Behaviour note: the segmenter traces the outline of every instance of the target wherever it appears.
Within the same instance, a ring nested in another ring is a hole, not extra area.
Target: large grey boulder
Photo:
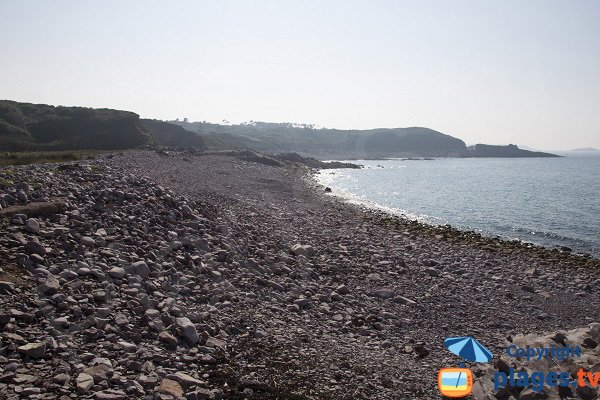
[[[294,255],[300,255],[307,256],[311,255],[315,253],[315,251],[313,247],[309,245],[303,245],[299,243],[294,245],[293,245],[290,250]]]
[[[31,233],[38,234],[40,233],[40,224],[38,220],[34,218],[30,218],[26,221],[25,226],[27,231]]]
[[[176,325],[180,328],[182,337],[184,337],[187,342],[191,345],[193,345],[199,342],[199,336],[195,326],[187,317],[181,317],[176,319]]]
[[[144,279],[148,277],[150,274],[150,269],[145,261],[139,261],[132,264],[131,267],[133,274],[137,275]]]
[[[88,392],[94,384],[94,378],[90,375],[82,372],[77,376],[76,381],[77,393],[80,394],[84,394]]]

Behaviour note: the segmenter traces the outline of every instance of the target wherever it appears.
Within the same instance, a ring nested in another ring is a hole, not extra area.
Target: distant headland
[[[118,150],[151,146],[192,147],[202,150],[236,150],[247,149],[270,154],[292,152],[321,159],[342,159],[408,157],[559,157],[553,154],[519,149],[516,145],[498,146],[479,144],[467,147],[463,140],[425,127],[385,128],[362,130],[347,130],[318,128],[312,125],[285,123],[248,122],[236,125],[181,121],[165,121],[142,119],[136,113],[118,110],[55,106],[0,100],[0,151],[38,151],[95,149],[106,150]]]

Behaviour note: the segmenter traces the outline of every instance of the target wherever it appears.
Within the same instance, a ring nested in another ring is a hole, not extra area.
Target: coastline
[[[92,392],[154,393],[179,386],[184,393],[200,390],[234,399],[342,399],[439,398],[433,372],[457,363],[442,347],[446,336],[473,335],[497,352],[507,335],[572,329],[600,320],[599,312],[589,305],[600,302],[598,261],[478,236],[472,233],[417,223],[349,204],[326,194],[311,177],[309,169],[299,164],[266,165],[226,155],[180,152],[166,155],[149,152],[131,152],[80,163],[15,167],[12,172],[13,180],[34,179],[42,181],[50,198],[69,192],[68,209],[60,219],[40,216],[41,234],[22,224],[2,220],[0,242],[5,277],[15,267],[21,272],[11,295],[0,298],[0,311],[11,316],[1,335],[10,355],[0,362],[2,366],[19,357],[16,347],[51,336],[60,346],[47,346],[43,369],[26,368],[44,392],[76,392],[75,379],[81,371],[97,372],[89,354],[109,359],[112,378],[99,376]],[[64,386],[52,383],[59,370],[51,364],[64,351],[70,351],[72,381]],[[52,301],[58,292],[82,301],[83,307]],[[16,375],[0,385],[0,393],[14,393]],[[152,371],[135,367],[147,361],[154,363]],[[42,313],[36,308],[39,300],[52,312]],[[83,330],[61,328],[64,321]],[[86,326],[88,316],[101,320]],[[38,241],[44,250],[27,242]],[[23,306],[13,314],[17,301]]]
[[[395,221],[399,228],[405,226],[410,230],[420,229],[433,235],[441,235],[445,238],[457,241],[461,238],[464,243],[487,245],[498,247],[506,246],[513,249],[530,250],[535,254],[542,254],[546,252],[556,255],[566,256],[566,260],[570,258],[585,260],[589,259],[600,263],[600,254],[580,251],[576,248],[565,247],[558,243],[548,243],[538,242],[520,237],[512,237],[506,234],[483,230],[478,230],[468,227],[459,227],[449,224],[435,223],[436,218],[425,215],[418,215],[402,210],[392,208],[358,196],[346,190],[336,189],[334,184],[325,178],[326,174],[335,174],[328,169],[312,170],[308,177],[317,185],[316,191],[323,192],[327,196],[337,198],[346,204],[357,206],[371,212],[381,213],[387,218]]]
[[[319,182],[314,176],[320,171],[310,171],[307,176],[317,186],[313,190],[320,192],[325,196],[334,197],[346,205],[356,207],[367,213],[372,213],[378,216],[382,223],[392,226],[399,230],[424,232],[440,240],[448,240],[459,243],[489,246],[494,249],[514,250],[529,252],[534,255],[546,258],[553,257],[558,257],[562,260],[574,262],[583,262],[592,267],[600,267],[600,259],[590,254],[582,254],[572,251],[565,251],[558,248],[553,248],[531,242],[478,232],[473,230],[457,228],[447,224],[443,225],[425,222],[410,218],[406,215],[391,210],[378,204],[366,202],[355,203],[347,197],[333,193],[325,193],[326,186]]]

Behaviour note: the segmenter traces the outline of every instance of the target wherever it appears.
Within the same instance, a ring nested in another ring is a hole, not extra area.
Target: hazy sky
[[[469,144],[480,142],[499,144],[515,143],[542,149],[560,149],[589,146],[600,147],[600,0],[436,1],[351,1],[347,0],[201,1],[56,1],[0,0],[0,98],[39,103],[127,109],[149,118],[204,120],[299,122],[339,128],[360,128],[426,126],[461,138]]]

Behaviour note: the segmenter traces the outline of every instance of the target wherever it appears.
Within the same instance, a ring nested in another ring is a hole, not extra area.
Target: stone
[[[578,386],[576,389],[576,394],[584,400],[594,400],[598,398],[598,390],[597,388],[593,388],[589,386]],[[521,396],[520,399],[522,398]]]
[[[29,195],[31,191],[30,185],[26,182],[20,182],[15,185],[15,189],[21,191],[27,195]]]
[[[197,332],[196,328],[192,322],[186,317],[181,317],[176,319],[176,325],[181,329],[182,335],[191,346],[199,342],[199,336]]]
[[[259,329],[257,329],[254,334],[255,337],[260,338],[268,336],[266,335],[268,334],[264,331]]]
[[[57,328],[65,329],[66,328],[69,326],[69,322],[67,318],[65,317],[60,317],[53,320],[52,319],[52,324]]]
[[[79,275],[77,272],[69,270],[65,270],[60,272],[59,276],[64,279],[69,280],[75,279],[79,277]]]
[[[37,397],[37,395],[41,394],[41,388],[35,387],[28,387],[26,388],[22,388],[24,389],[20,392],[21,398],[33,398]]]
[[[88,236],[85,236],[81,238],[81,244],[82,244],[86,246],[91,247],[95,246],[96,242],[94,239]]]
[[[186,393],[186,400],[205,400],[209,399],[214,398],[213,394],[209,389],[201,388],[192,392]]]
[[[189,375],[182,372],[176,372],[176,373],[168,375],[167,378],[174,380],[181,384],[184,388],[187,388],[191,386],[199,386],[204,385],[207,383],[203,381],[201,381]]]
[[[292,254],[296,255],[300,255],[307,256],[314,254],[315,252],[313,247],[308,245],[303,245],[298,243],[298,244],[293,245],[290,250]]]
[[[393,301],[396,303],[402,304],[405,305],[411,305],[416,304],[416,302],[412,300],[402,296],[396,296]]]
[[[103,391],[97,392],[95,393],[94,398],[96,400],[126,400],[128,397],[126,393],[120,390],[108,389]]]
[[[531,286],[527,285],[522,285],[521,288],[523,291],[531,293],[535,293],[535,289]]]
[[[128,324],[129,324],[129,318],[123,313],[117,313],[115,317],[115,324],[120,327],[122,327]]]
[[[132,264],[132,269],[134,274],[139,276],[144,279],[148,277],[150,274],[150,269],[145,261],[139,261]]]
[[[40,224],[38,220],[34,218],[30,218],[26,221],[25,226],[26,230],[31,233],[38,234],[40,233]]]
[[[10,371],[8,372],[7,372],[0,374],[0,383],[11,383],[16,376],[16,373]]]
[[[18,190],[16,194],[16,198],[20,201],[24,203],[26,203],[28,199],[27,196],[27,194],[22,190]]]
[[[132,343],[127,342],[123,341],[119,341],[118,343],[123,349],[126,353],[133,353],[137,351],[138,347],[138,346]]]
[[[395,295],[394,291],[387,289],[381,288],[383,289],[379,289],[373,292],[373,296],[382,299],[389,299],[394,297]]]
[[[200,363],[203,364],[216,364],[216,359],[210,355],[206,354],[200,357]]]
[[[587,337],[589,338],[585,338],[582,343],[583,346],[590,349],[595,349],[598,345],[598,341],[597,343],[594,339]]]
[[[423,358],[429,355],[430,353],[430,351],[425,347],[424,343],[417,343],[413,346],[413,350],[418,357]]]
[[[170,395],[176,398],[183,396],[184,392],[182,387],[177,381],[167,378],[163,378],[160,385],[159,389],[159,393]]]
[[[182,213],[185,218],[190,218],[195,217],[193,210],[187,205],[183,205],[181,208]]]
[[[298,307],[302,309],[306,308],[310,305],[310,301],[309,299],[301,298],[302,299],[298,299],[294,300],[294,304],[298,306]]]
[[[41,256],[45,256],[47,252],[46,253],[46,248],[40,243],[37,241],[31,241],[25,244],[25,252],[28,254],[36,254]]]
[[[52,295],[56,293],[57,293],[60,288],[60,284],[58,280],[51,273],[44,278],[43,277],[39,285],[39,288],[42,293],[48,295]]]
[[[107,380],[113,375],[113,371],[111,367],[105,364],[97,364],[99,365],[92,366],[84,369],[85,373],[93,377],[94,381],[98,381]]]
[[[124,269],[120,267],[112,267],[108,272],[108,273],[112,278],[117,279],[122,279],[125,275],[126,274],[125,269]]]
[[[214,337],[209,337],[206,341],[205,345],[208,347],[223,348],[226,346],[226,342],[224,340],[218,339]]]
[[[29,343],[18,347],[17,350],[21,353],[33,359],[40,359],[44,357],[46,349],[46,342],[37,342],[35,343]]]
[[[337,287],[335,291],[339,294],[342,295],[346,295],[350,293],[350,291],[345,285],[341,285]]]
[[[381,280],[381,276],[379,274],[375,273],[371,273],[367,275],[367,280],[372,281],[379,281]]]
[[[97,290],[92,293],[93,296],[95,301],[100,303],[106,301],[106,299],[107,295],[105,291],[101,290]]]
[[[94,384],[94,378],[90,375],[82,372],[78,375],[76,379],[76,383],[77,393],[80,394],[84,394],[88,392],[92,387]]]
[[[57,375],[56,374],[53,378],[53,381],[56,383],[63,385],[67,384],[70,380],[71,378],[68,374],[62,373]]]
[[[171,348],[175,348],[177,345],[177,338],[170,333],[165,331],[164,331],[159,334],[158,339],[168,347]]]
[[[35,320],[35,315],[29,312],[22,312],[18,310],[14,309],[10,309],[10,315],[16,319],[18,321],[22,321],[27,323],[31,323]]]
[[[102,357],[94,357],[92,361],[92,365],[101,365],[99,364],[105,365],[111,368],[112,368],[113,365],[110,359]],[[108,375],[107,375],[107,376],[111,377]]]
[[[145,318],[148,320],[152,320],[156,319],[160,317],[160,311],[155,309],[149,308],[151,309],[147,309],[144,313]]]
[[[285,291],[285,287],[278,283],[274,281],[270,281],[269,283],[271,287],[275,290],[276,290],[280,292],[284,292]]]
[[[6,281],[0,281],[0,294],[8,294],[14,292],[15,288],[15,287],[14,283]]]

